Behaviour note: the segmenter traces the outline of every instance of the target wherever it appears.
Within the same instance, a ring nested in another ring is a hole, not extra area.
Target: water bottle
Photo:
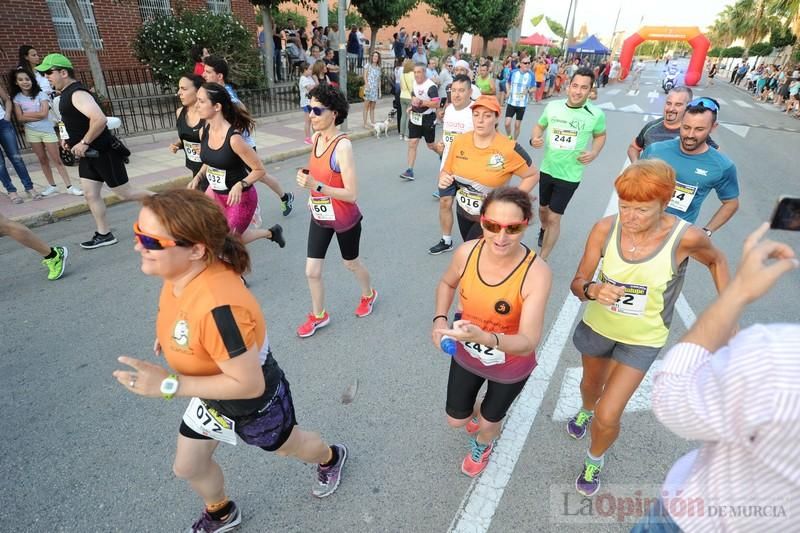
[[[457,340],[451,336],[443,335],[440,341],[440,346],[443,352],[444,352],[452,357],[456,354],[457,346]]]

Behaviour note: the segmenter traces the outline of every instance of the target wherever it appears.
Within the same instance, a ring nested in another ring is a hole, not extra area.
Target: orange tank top
[[[509,275],[500,284],[490,285],[480,277],[479,264],[485,241],[480,239],[471,252],[459,284],[459,294],[463,309],[462,318],[471,322],[487,332],[499,334],[513,335],[518,333],[523,300],[521,293],[522,287],[536,254],[524,245],[527,252],[525,256]],[[528,354],[510,354],[475,343],[459,342],[457,348],[455,359],[458,364],[479,376],[501,383],[514,383],[527,378],[536,366],[535,351]]]
[[[309,200],[309,208],[314,222],[322,227],[331,228],[338,233],[344,232],[352,228],[361,220],[362,216],[357,204],[336,199],[319,192],[311,190]],[[314,179],[323,184],[331,187],[344,188],[341,172],[335,158],[335,151],[338,143],[347,136],[341,133],[326,149],[321,155],[317,156],[317,148],[321,135],[317,135],[309,160],[309,170]]]

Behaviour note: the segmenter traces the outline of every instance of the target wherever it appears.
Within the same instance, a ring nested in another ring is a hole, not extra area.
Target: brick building
[[[57,52],[62,53],[71,59],[79,71],[88,70],[88,64],[73,22],[64,0],[0,0],[0,68],[4,74],[18,63],[18,46],[25,44],[34,46],[42,57],[49,53]],[[132,52],[131,45],[144,18],[152,14],[169,12],[177,4],[178,0],[78,0],[99,51],[100,62],[104,70],[142,67]],[[231,12],[255,34],[256,30],[254,7],[248,0],[181,0],[185,9],[207,9],[223,12]]]

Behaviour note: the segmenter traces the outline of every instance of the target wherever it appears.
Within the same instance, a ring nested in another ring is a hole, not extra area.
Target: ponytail
[[[250,114],[244,106],[231,103],[230,109],[223,108],[223,116],[233,127],[236,131],[252,133],[255,127],[255,122]]]
[[[251,264],[249,254],[240,236],[236,234],[229,233],[224,240],[222,254],[220,259],[229,265],[236,274],[242,275],[250,271]]]

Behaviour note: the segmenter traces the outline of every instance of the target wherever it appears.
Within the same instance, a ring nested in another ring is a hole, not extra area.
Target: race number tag
[[[219,413],[215,410],[207,406],[203,401],[196,397],[193,397],[188,406],[183,416],[184,423],[197,433],[213,439],[233,445],[237,445],[237,437],[235,431],[235,422],[229,418]]]
[[[456,134],[457,133],[446,131],[444,131],[443,134],[443,139],[442,139],[445,145],[447,146],[451,145],[455,138]]]
[[[601,275],[601,281],[609,283],[624,288],[625,292],[617,301],[607,306],[610,311],[628,316],[640,316],[644,314],[647,302],[648,287],[643,285],[620,283]]]
[[[309,208],[314,219],[321,221],[332,221],[336,220],[335,213],[333,207],[332,201],[330,197],[325,196],[323,197],[309,197]]]
[[[463,341],[462,344],[469,355],[481,361],[486,366],[492,366],[504,363],[506,360],[506,353],[496,348],[492,348],[475,342]]]
[[[209,166],[206,171],[206,178],[209,183],[209,186],[214,190],[223,191],[227,190],[226,181],[226,170],[214,168]]]
[[[682,212],[686,212],[693,200],[697,191],[697,186],[690,185],[679,182],[676,182],[676,186],[672,197],[668,206],[669,207]]]
[[[463,188],[459,188],[456,193],[456,197],[457,205],[461,207],[465,212],[471,215],[476,216],[480,215],[480,211],[485,198],[484,194],[477,192],[468,190]]]
[[[415,125],[420,126],[423,124],[423,114],[418,112],[412,111],[410,113],[410,122]]]
[[[184,140],[183,143],[185,152],[187,157],[189,161],[196,162],[201,162],[200,155],[200,143],[195,143]]]
[[[577,146],[577,140],[578,132],[577,130],[553,128],[550,140],[550,145],[552,149],[563,150],[575,150]]]
[[[62,140],[67,140],[69,139],[69,135],[67,131],[63,122],[59,121],[57,124],[59,132],[59,135]]]

